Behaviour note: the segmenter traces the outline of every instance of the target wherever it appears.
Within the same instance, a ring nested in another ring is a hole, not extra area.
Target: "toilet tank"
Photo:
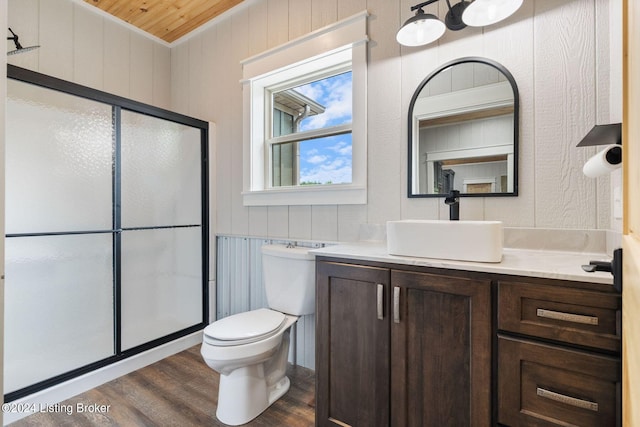
[[[310,248],[296,247],[288,247],[284,245],[265,245],[261,247],[262,256],[263,276],[267,299],[270,308],[287,314],[299,316],[315,313],[315,256],[309,253]]]

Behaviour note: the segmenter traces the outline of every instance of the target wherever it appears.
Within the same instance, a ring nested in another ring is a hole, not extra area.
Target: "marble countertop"
[[[496,263],[473,262],[389,255],[385,242],[354,242],[356,243],[341,244],[315,249],[309,252],[319,255],[331,257],[430,267],[491,273],[565,280],[607,284],[613,284],[613,276],[608,272],[585,273],[580,266],[592,260],[611,261],[611,257],[604,253],[573,252],[542,250],[504,248],[502,262]]]

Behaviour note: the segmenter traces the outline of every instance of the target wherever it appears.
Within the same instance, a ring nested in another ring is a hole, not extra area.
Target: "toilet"
[[[307,248],[278,245],[266,245],[261,248],[262,255],[263,277],[269,307],[236,314],[214,322],[204,329],[201,353],[208,366],[220,373],[218,400],[216,416],[222,422],[229,425],[240,425],[251,421],[287,392],[290,385],[289,379],[285,376],[289,349],[290,328],[300,316],[311,314],[315,311],[315,270],[314,257]]]

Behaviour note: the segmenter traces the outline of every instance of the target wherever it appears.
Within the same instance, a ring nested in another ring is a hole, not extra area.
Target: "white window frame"
[[[366,31],[367,12],[365,11],[258,55],[242,61],[243,71],[243,95],[244,109],[243,126],[244,130],[243,145],[243,205],[248,206],[340,204],[365,204],[367,200],[366,129],[366,106],[367,64],[366,43],[368,39]],[[270,187],[270,150],[266,140],[270,130],[269,89],[318,72],[346,66],[351,63],[352,79],[352,182],[348,184],[331,184],[307,186]]]

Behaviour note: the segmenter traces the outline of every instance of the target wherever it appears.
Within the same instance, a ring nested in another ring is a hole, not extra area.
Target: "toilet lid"
[[[285,315],[280,312],[264,308],[247,312],[239,313],[219,320],[211,324],[204,329],[205,336],[218,340],[225,341],[244,341],[250,339],[256,339],[269,334],[280,327],[285,321]]]

